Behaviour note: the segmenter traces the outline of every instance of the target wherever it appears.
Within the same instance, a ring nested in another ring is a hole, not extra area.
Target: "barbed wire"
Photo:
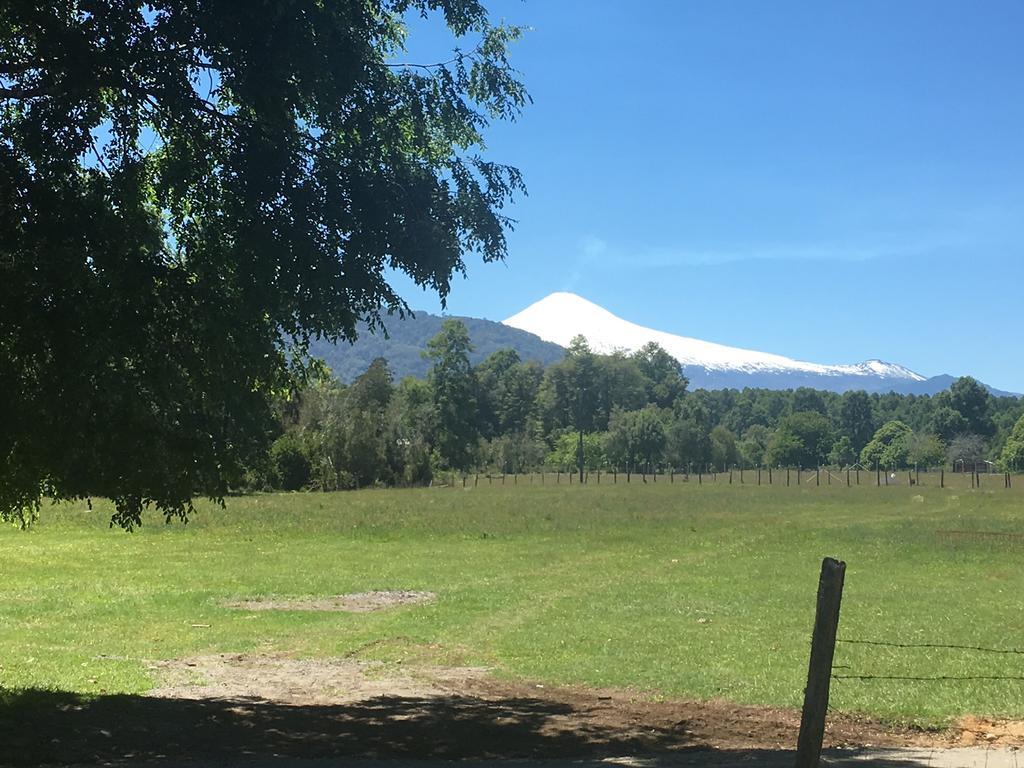
[[[964,681],[983,680],[992,681],[996,680],[1003,681],[1024,681],[1024,676],[986,675],[944,676],[875,675],[831,675],[832,679],[839,680],[854,680],[858,681],[879,680],[892,680],[918,682],[953,681]]]
[[[896,642],[858,639],[849,639],[837,638],[837,643],[854,644],[888,647],[903,649],[948,649],[991,653],[1024,655],[1024,650],[1018,649],[1002,649],[987,647],[956,644],[928,643],[900,643]]]

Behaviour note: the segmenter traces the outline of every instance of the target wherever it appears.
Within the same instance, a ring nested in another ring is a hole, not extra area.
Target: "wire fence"
[[[995,674],[989,673],[961,674],[917,674],[867,671],[854,669],[849,665],[833,665],[831,677],[835,680],[865,682],[878,681],[930,682],[1005,681],[1024,681],[1024,675],[1016,672]],[[837,644],[869,646],[877,648],[890,648],[899,651],[930,650],[948,650],[960,652],[1017,656],[1024,655],[1024,650],[1015,648],[998,648],[960,644],[929,642],[904,643],[880,640],[837,638]]]
[[[468,487],[503,485],[576,485],[661,484],[732,485],[778,487],[901,487],[942,488],[965,490],[987,490],[1024,488],[1024,473],[996,472],[955,472],[944,469],[926,468],[894,470],[826,467],[809,468],[800,467],[716,468],[658,468],[648,471],[612,468],[585,471],[541,470],[521,472],[479,471],[466,473],[448,472],[435,476],[433,484]]]

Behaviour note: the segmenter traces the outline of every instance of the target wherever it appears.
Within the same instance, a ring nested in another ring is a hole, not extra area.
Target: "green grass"
[[[0,530],[0,692],[31,688],[93,694],[142,692],[153,685],[143,661],[218,652],[264,651],[326,657],[349,653],[392,661],[491,665],[497,675],[559,683],[627,687],[666,697],[723,698],[743,703],[800,706],[820,559],[829,554],[848,561],[840,638],[1024,648],[1024,539],[948,536],[942,531],[967,530],[1024,533],[1024,493],[994,487],[985,489],[798,487],[679,483],[562,486],[508,485],[331,494],[280,494],[230,499],[226,510],[203,504],[187,527],[150,518],[134,535],[107,528],[108,506],[61,505],[44,509],[40,522],[29,532]],[[840,680],[833,684],[833,708],[930,725],[963,713],[1024,716],[1024,683],[1019,680],[930,681]],[[1024,676],[1024,655],[839,645],[838,673],[914,676]],[[367,614],[238,611],[221,607],[229,599],[262,596],[315,596],[388,588],[434,590],[440,598],[433,604]]]

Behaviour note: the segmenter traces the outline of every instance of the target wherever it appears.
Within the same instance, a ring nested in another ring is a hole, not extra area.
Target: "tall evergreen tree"
[[[447,319],[438,334],[428,342],[425,355],[433,364],[428,376],[437,417],[437,448],[444,464],[453,469],[467,470],[471,465],[479,435],[477,416],[477,383],[469,359],[472,348],[466,326],[459,320]]]

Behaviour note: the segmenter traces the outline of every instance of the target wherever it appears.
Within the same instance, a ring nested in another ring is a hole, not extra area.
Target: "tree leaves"
[[[0,10],[0,381],[9,397],[0,408],[0,516],[9,517],[37,504],[43,493],[60,498],[105,495],[117,500],[116,524],[132,527],[151,504],[170,517],[187,517],[195,493],[221,498],[253,462],[261,460],[276,428],[271,400],[275,393],[301,385],[310,340],[352,338],[359,320],[380,326],[385,312],[407,309],[385,276],[390,267],[445,297],[467,251],[492,261],[506,255],[504,206],[524,187],[517,170],[482,158],[483,133],[493,119],[513,119],[529,99],[506,54],[522,30],[490,25],[484,7],[473,0],[374,0],[356,3],[285,0],[242,14],[234,2],[182,0],[115,4],[68,0],[46,5],[14,0]],[[404,14],[436,11],[469,52],[424,68],[403,65]]]

